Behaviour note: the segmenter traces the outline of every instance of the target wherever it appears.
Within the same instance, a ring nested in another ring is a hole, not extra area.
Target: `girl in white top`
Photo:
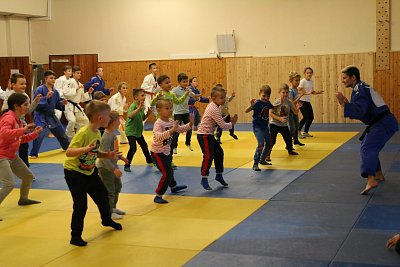
[[[126,95],[128,91],[128,84],[125,82],[121,82],[118,86],[118,93],[114,94],[108,101],[109,106],[110,104],[111,110],[116,110],[119,114],[120,126],[119,124],[120,139],[120,143],[123,144],[128,144],[128,139],[125,133],[125,124],[126,122],[123,116],[125,112],[127,112],[129,105],[130,104],[126,102]]]
[[[314,91],[314,83],[311,79],[313,75],[313,69],[310,67],[306,67],[304,71],[305,78],[301,79],[298,89],[300,94],[304,94],[300,99],[302,105],[300,109],[303,117],[299,125],[299,136],[312,137],[308,132],[314,118],[314,115],[311,103],[311,95],[316,94],[322,94],[324,91]],[[303,126],[305,126],[303,136],[301,133]]]

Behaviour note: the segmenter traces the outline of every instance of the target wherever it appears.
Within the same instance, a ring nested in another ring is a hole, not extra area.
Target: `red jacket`
[[[37,138],[38,134],[34,132],[28,134],[24,134],[24,130],[22,124],[20,120],[15,112],[10,110],[2,115],[0,118],[0,158],[14,159],[19,149],[20,144],[28,142]]]

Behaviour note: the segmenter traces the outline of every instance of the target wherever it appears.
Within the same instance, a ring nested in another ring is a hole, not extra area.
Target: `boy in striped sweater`
[[[187,188],[187,185],[177,185],[174,176],[173,169],[171,165],[172,160],[171,147],[173,136],[175,132],[181,133],[190,130],[193,124],[193,116],[190,117],[190,123],[179,127],[179,122],[171,119],[173,108],[172,100],[164,99],[159,99],[156,104],[156,107],[159,117],[155,123],[153,129],[154,136],[153,139],[153,143],[151,147],[151,155],[155,164],[162,174],[160,181],[156,190],[156,195],[153,202],[160,204],[165,204],[169,202],[162,198],[169,186],[171,188],[171,192],[175,193]]]
[[[203,160],[201,168],[201,173],[202,177],[201,184],[205,190],[212,190],[208,182],[209,170],[211,167],[213,159],[215,161],[216,177],[215,179],[225,187],[229,186],[224,180],[222,175],[223,171],[223,162],[224,152],[219,142],[214,137],[214,132],[217,125],[223,129],[231,129],[237,121],[238,117],[236,113],[232,118],[230,123],[226,123],[223,118],[219,107],[226,102],[226,92],[224,88],[216,86],[212,89],[211,96],[211,102],[207,105],[197,132],[197,138],[203,153]]]

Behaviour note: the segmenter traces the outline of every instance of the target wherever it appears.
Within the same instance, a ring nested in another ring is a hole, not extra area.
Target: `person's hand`
[[[26,125],[23,129],[24,129],[24,133],[30,132],[35,129],[35,125],[36,126],[34,123],[30,123]]]
[[[94,90],[93,86],[92,88],[91,86],[88,91],[90,95],[91,94],[92,94]]]
[[[100,84],[98,83],[94,83],[93,82],[92,87],[96,87]]]
[[[335,94],[337,99],[338,99],[339,104],[342,106],[344,106],[345,103],[349,103],[348,99],[340,92],[336,92]]]
[[[400,238],[400,234],[397,234],[395,235],[387,241],[386,248],[390,248],[396,245],[397,243],[398,241],[399,243]]]
[[[231,95],[233,97],[237,96],[236,95],[235,91],[233,91]]]
[[[278,120],[283,123],[286,123],[287,121],[287,117],[279,117]]]
[[[257,101],[257,99],[251,99],[250,101],[250,105],[253,107]]]
[[[231,118],[231,121],[232,125],[236,124],[236,123],[238,119],[238,115],[237,114],[233,114],[235,115]]]
[[[110,93],[114,91],[114,88],[112,87],[108,89]]]
[[[295,107],[296,107],[297,110],[299,110],[302,106],[303,105],[302,102],[297,102]]]
[[[138,110],[139,110],[143,109],[145,105],[143,101],[141,102],[139,102],[137,109]]]
[[[85,154],[86,153],[87,153],[91,151],[95,148],[96,148],[96,146],[97,140],[93,140],[88,146],[84,147]]]
[[[113,172],[115,176],[119,178],[122,177],[122,172],[118,169],[116,167],[116,170],[115,168]]]
[[[37,132],[35,133],[40,134],[43,130],[44,129],[40,126],[36,126],[38,127],[35,127],[34,132]]]
[[[68,104],[68,100],[64,99],[62,101],[62,105],[67,105]]]
[[[47,99],[50,99],[52,96],[54,92],[53,91],[49,91],[46,96]]]
[[[42,96],[42,94],[38,94],[34,99],[34,102],[39,102]]]
[[[176,121],[173,121],[173,125],[171,129],[171,130],[173,133],[177,131],[179,125],[179,121],[178,120],[174,120]]]
[[[85,87],[81,84],[79,86],[80,89]]]

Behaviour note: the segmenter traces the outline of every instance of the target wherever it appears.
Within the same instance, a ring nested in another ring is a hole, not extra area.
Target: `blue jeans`
[[[261,161],[265,161],[266,157],[270,155],[272,143],[271,145],[271,139],[268,127],[267,129],[253,128],[253,132],[256,138],[258,143],[254,156],[254,164],[258,164],[260,160]]]
[[[50,129],[48,127],[44,127],[42,132],[39,135],[33,142],[33,146],[30,152],[30,156],[38,156],[39,151],[42,143],[45,138],[48,134],[50,130],[56,137],[60,144],[63,150],[67,149],[69,145],[69,141],[66,135],[65,130],[61,124],[60,126]]]

